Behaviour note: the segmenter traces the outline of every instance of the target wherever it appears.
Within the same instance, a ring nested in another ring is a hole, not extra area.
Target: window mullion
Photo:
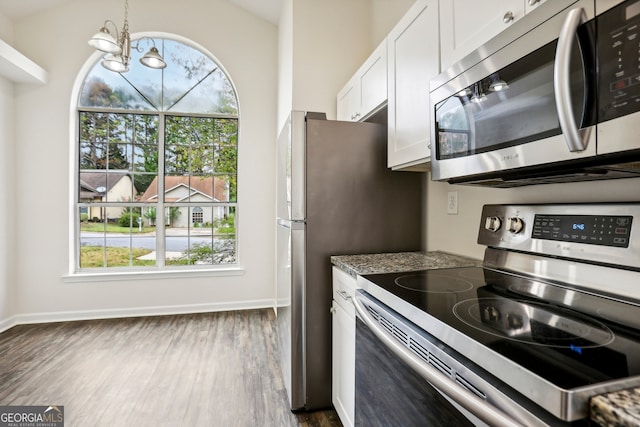
[[[164,113],[160,113],[158,123],[158,158],[157,189],[156,224],[156,263],[158,267],[165,267],[166,242],[166,219],[164,199],[165,189],[165,117]]]

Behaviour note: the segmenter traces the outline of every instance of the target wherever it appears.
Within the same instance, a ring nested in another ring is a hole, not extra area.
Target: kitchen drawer
[[[337,267],[333,267],[332,280],[333,278],[333,300],[344,309],[351,317],[355,317],[355,309],[352,300],[355,294],[356,284],[356,279]]]

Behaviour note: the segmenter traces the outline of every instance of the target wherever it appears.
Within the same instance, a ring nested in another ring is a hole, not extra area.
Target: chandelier
[[[101,63],[108,70],[120,73],[128,72],[131,50],[134,49],[138,52],[144,52],[139,42],[146,41],[151,41],[152,47],[140,58],[140,62],[145,66],[156,69],[161,69],[166,67],[166,63],[156,47],[153,39],[149,37],[144,37],[136,41],[132,44],[130,38],[128,20],[128,0],[125,0],[125,9],[124,22],[121,33],[118,32],[118,28],[112,20],[106,20],[103,26],[88,42],[90,46],[106,54]],[[109,24],[113,27],[114,33],[109,30]]]

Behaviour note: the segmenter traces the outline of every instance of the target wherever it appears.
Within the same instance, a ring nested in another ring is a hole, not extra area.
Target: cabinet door
[[[525,14],[536,8],[542,4],[546,2],[546,0],[526,0],[525,7]]]
[[[430,154],[430,130],[429,81],[439,73],[439,45],[438,0],[418,0],[388,35],[387,53],[388,61],[388,167],[399,169],[428,162]]]
[[[342,423],[346,427],[350,427],[354,425],[355,411],[355,335],[356,331],[355,318],[349,315],[335,300],[333,303],[333,315],[332,350],[333,354],[332,379],[332,387],[333,403]]]
[[[360,108],[363,118],[378,110],[384,103],[387,99],[387,56],[386,39],[376,49],[363,65],[360,71],[361,108]]]
[[[360,116],[360,86],[359,88],[360,79],[355,75],[338,94],[337,98],[337,119],[344,121],[358,121]]]
[[[493,0],[489,7],[486,2],[474,0],[448,0],[440,3],[441,43],[442,68],[445,69],[465,56],[502,31],[508,26],[524,16],[525,10],[525,3],[530,0]]]

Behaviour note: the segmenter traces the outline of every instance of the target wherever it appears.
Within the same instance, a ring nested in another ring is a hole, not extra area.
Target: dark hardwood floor
[[[276,360],[275,318],[271,309],[214,313],[70,322],[17,326],[0,334],[0,405],[65,405],[65,427],[105,426],[111,427],[178,426],[190,427],[209,426],[296,426],[319,427],[342,426],[334,410],[297,414],[290,413],[280,370]]]

